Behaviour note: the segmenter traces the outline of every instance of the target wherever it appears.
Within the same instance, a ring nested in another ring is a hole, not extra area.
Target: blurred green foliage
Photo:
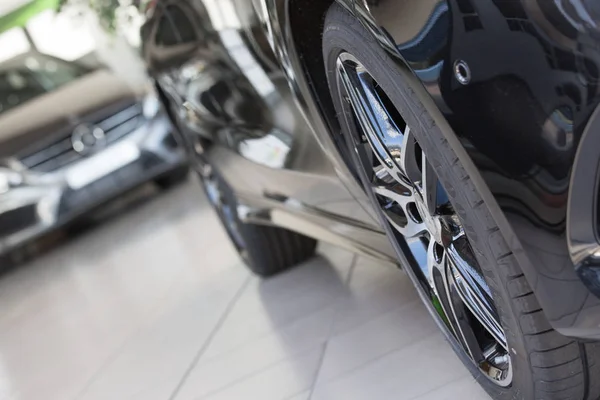
[[[16,27],[24,27],[30,19],[41,12],[48,9],[56,9],[56,8],[61,0],[34,0],[4,15],[0,15],[0,33]]]
[[[77,6],[86,6],[93,10],[98,16],[101,26],[110,32],[115,32],[117,28],[117,11],[120,7],[133,5],[139,8],[146,1],[138,0],[58,0],[59,4],[59,11],[65,7],[72,5]]]

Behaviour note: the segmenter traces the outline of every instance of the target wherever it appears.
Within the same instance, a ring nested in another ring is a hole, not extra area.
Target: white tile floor
[[[322,244],[317,258],[273,279],[262,281],[248,273],[234,252],[198,188],[190,183],[142,204],[130,213],[115,218],[29,264],[12,271],[0,278],[0,400],[55,400],[128,399],[144,400],[241,399],[280,400],[395,399],[487,399],[454,355],[419,301],[407,278],[393,267],[357,257],[343,250]]]

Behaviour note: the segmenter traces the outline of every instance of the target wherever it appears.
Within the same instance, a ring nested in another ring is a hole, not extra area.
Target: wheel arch
[[[328,9],[336,1],[345,5],[345,7],[352,10],[353,6],[352,0],[285,0],[287,4],[287,15],[292,36],[297,50],[302,61],[300,65],[303,73],[309,84],[313,97],[318,104],[322,117],[328,128],[329,132],[334,132],[337,128],[337,121],[330,117],[335,115],[335,110],[330,97],[321,93],[329,93],[327,78],[324,68],[321,40],[325,17]],[[348,167],[352,168],[350,164],[345,160]],[[337,138],[333,137],[334,143]]]
[[[578,274],[587,286],[596,296],[600,296],[600,237],[599,224],[600,218],[599,214],[600,164],[600,106],[598,106],[590,119],[578,148],[571,178],[567,216],[567,238],[570,255]]]

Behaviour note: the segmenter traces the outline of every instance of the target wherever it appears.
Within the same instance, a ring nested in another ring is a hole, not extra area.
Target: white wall
[[[0,0],[0,16],[1,16],[5,15],[26,4],[30,2],[32,0]]]
[[[145,83],[147,79],[144,66],[135,49],[130,43],[139,45],[138,34],[141,18],[133,19],[134,23],[127,26],[121,35],[109,35],[100,26],[94,13],[86,9],[76,9],[70,8],[58,15],[52,10],[44,11],[30,20],[27,25],[27,29],[39,51],[67,60],[75,60],[89,57],[93,53],[94,58],[106,65],[129,82],[135,85]],[[29,50],[29,45],[23,31],[19,28],[15,28],[0,35],[0,61],[13,57]],[[5,1],[22,1],[20,0],[0,0],[1,7],[7,7]]]

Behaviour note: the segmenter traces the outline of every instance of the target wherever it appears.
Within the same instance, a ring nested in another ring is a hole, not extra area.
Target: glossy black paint
[[[355,3],[355,13],[373,32],[387,50],[396,57],[403,68],[409,68],[419,80],[451,127],[449,134],[456,136],[481,175],[502,211],[496,218],[506,218],[511,226],[502,232],[512,245],[552,325],[566,335],[598,337],[600,326],[599,302],[578,279],[566,239],[568,226],[593,224],[594,209],[590,208],[567,221],[568,198],[579,194],[570,192],[571,171],[574,167],[576,152],[584,130],[599,102],[598,82],[600,66],[600,16],[596,2],[575,1],[559,2],[527,0],[519,1],[484,0],[406,1],[379,0]],[[453,69],[458,61],[467,66],[471,77],[468,84],[461,83]],[[588,287],[598,286],[598,274],[580,273]],[[583,168],[596,169],[598,163],[588,159],[580,159]]]
[[[567,244],[568,233],[581,226],[592,226],[596,236],[588,237],[588,253],[597,247],[595,200],[585,204],[592,209],[568,213],[569,197],[596,196],[598,151],[575,158],[583,133],[600,101],[600,5],[594,0],[544,1],[540,0],[338,0],[360,20],[406,73],[415,93],[428,108],[470,172],[494,214],[502,235],[509,243],[554,328],[569,336],[600,338],[600,302],[578,278],[576,270],[590,288],[597,288],[599,274],[588,268],[591,259],[575,254],[578,243]],[[381,243],[383,235],[336,142],[336,125],[331,123],[331,110],[318,47],[323,14],[329,2],[308,0],[187,0],[159,2],[144,30],[144,56],[185,135],[193,156],[217,164],[238,195],[252,207],[247,219],[285,226],[373,255],[388,258],[394,255],[389,247]],[[589,168],[594,171],[580,186],[595,189],[576,193],[571,182],[573,169]],[[469,79],[458,79],[454,69],[458,62]],[[260,77],[248,75],[248,71],[256,71]],[[290,218],[272,217],[283,213]]]
[[[578,274],[596,296],[600,296],[600,245],[598,237],[598,223],[599,219],[598,204],[600,152],[598,152],[600,145],[600,107],[598,107],[590,119],[582,137],[576,156],[574,167],[572,172],[568,211],[567,239],[570,252]]]
[[[147,64],[171,110],[171,114],[183,133],[189,152],[198,165],[208,161],[216,167],[245,205],[243,219],[283,226],[345,246],[367,255],[392,260],[393,251],[385,235],[372,216],[372,210],[358,204],[354,196],[365,196],[353,180],[348,180],[353,187],[349,188],[338,177],[338,170],[345,167],[343,163],[334,164],[291,96],[287,80],[272,51],[261,18],[260,3],[243,0],[195,1],[173,1],[158,2],[142,32],[144,41],[143,54]]]

